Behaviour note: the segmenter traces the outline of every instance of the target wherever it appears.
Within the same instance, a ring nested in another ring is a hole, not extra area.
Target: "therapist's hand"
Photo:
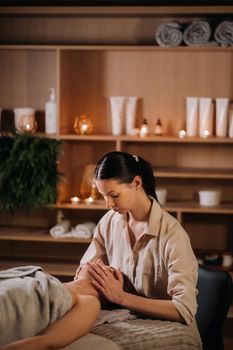
[[[106,265],[99,259],[95,262],[91,263],[88,271],[94,279],[92,283],[95,288],[105,296],[105,298],[114,303],[121,305],[124,293],[123,288],[123,278],[122,274],[119,269],[113,271],[110,267]]]

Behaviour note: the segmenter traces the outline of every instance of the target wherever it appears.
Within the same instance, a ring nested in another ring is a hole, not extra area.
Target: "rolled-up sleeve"
[[[178,311],[189,326],[195,316],[197,307],[197,303],[196,299],[197,291],[196,287],[198,274],[198,266],[196,258],[191,247],[189,237],[187,234],[179,224],[177,224],[173,232],[169,235],[164,247],[166,263],[168,268],[168,283],[167,292],[171,297]]]

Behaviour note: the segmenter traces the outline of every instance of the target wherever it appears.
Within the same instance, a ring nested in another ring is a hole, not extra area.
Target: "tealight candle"
[[[89,196],[91,197],[86,198],[85,201],[87,204],[92,204],[94,201],[93,197]]]
[[[30,123],[26,123],[25,126],[25,130],[31,130],[32,129]]]
[[[93,126],[92,122],[89,118],[84,115],[75,118],[74,127],[75,132],[82,135],[86,135],[91,134],[93,130]]]
[[[81,126],[81,134],[86,134],[88,129],[88,128],[87,124],[83,123]]]
[[[179,138],[183,138],[187,135],[186,131],[182,129],[183,130],[181,130],[178,132]]]
[[[206,138],[209,136],[210,136],[210,134],[209,130],[205,130],[201,133],[201,137]]]
[[[149,133],[149,127],[146,119],[143,119],[143,122],[140,127],[139,134],[140,137],[146,137]]]
[[[35,120],[34,116],[29,116],[25,115],[20,118],[19,124],[19,128],[25,133],[35,133],[35,132],[37,128],[37,122]]]
[[[71,203],[74,204],[78,204],[80,201],[79,197],[75,196],[71,198]]]

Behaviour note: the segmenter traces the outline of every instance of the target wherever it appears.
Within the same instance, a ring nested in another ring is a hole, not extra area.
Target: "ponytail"
[[[142,183],[145,193],[151,196],[158,201],[155,189],[156,189],[155,178],[152,168],[148,162],[141,157],[138,156],[138,160],[139,174],[142,180]]]
[[[130,153],[115,151],[107,154],[99,161],[96,167],[95,172],[95,180],[114,179],[122,183],[131,183],[135,176],[139,175],[142,180],[142,185],[146,194],[151,196],[158,201],[157,196],[155,190],[155,179],[152,168],[148,162],[141,157],[129,154]]]

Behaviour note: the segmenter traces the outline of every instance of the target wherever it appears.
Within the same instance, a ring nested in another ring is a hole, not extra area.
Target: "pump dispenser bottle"
[[[46,102],[45,107],[45,132],[48,134],[53,134],[57,132],[57,109],[56,102],[55,87],[54,89],[53,87],[49,89],[50,93],[50,97],[49,101]]]

